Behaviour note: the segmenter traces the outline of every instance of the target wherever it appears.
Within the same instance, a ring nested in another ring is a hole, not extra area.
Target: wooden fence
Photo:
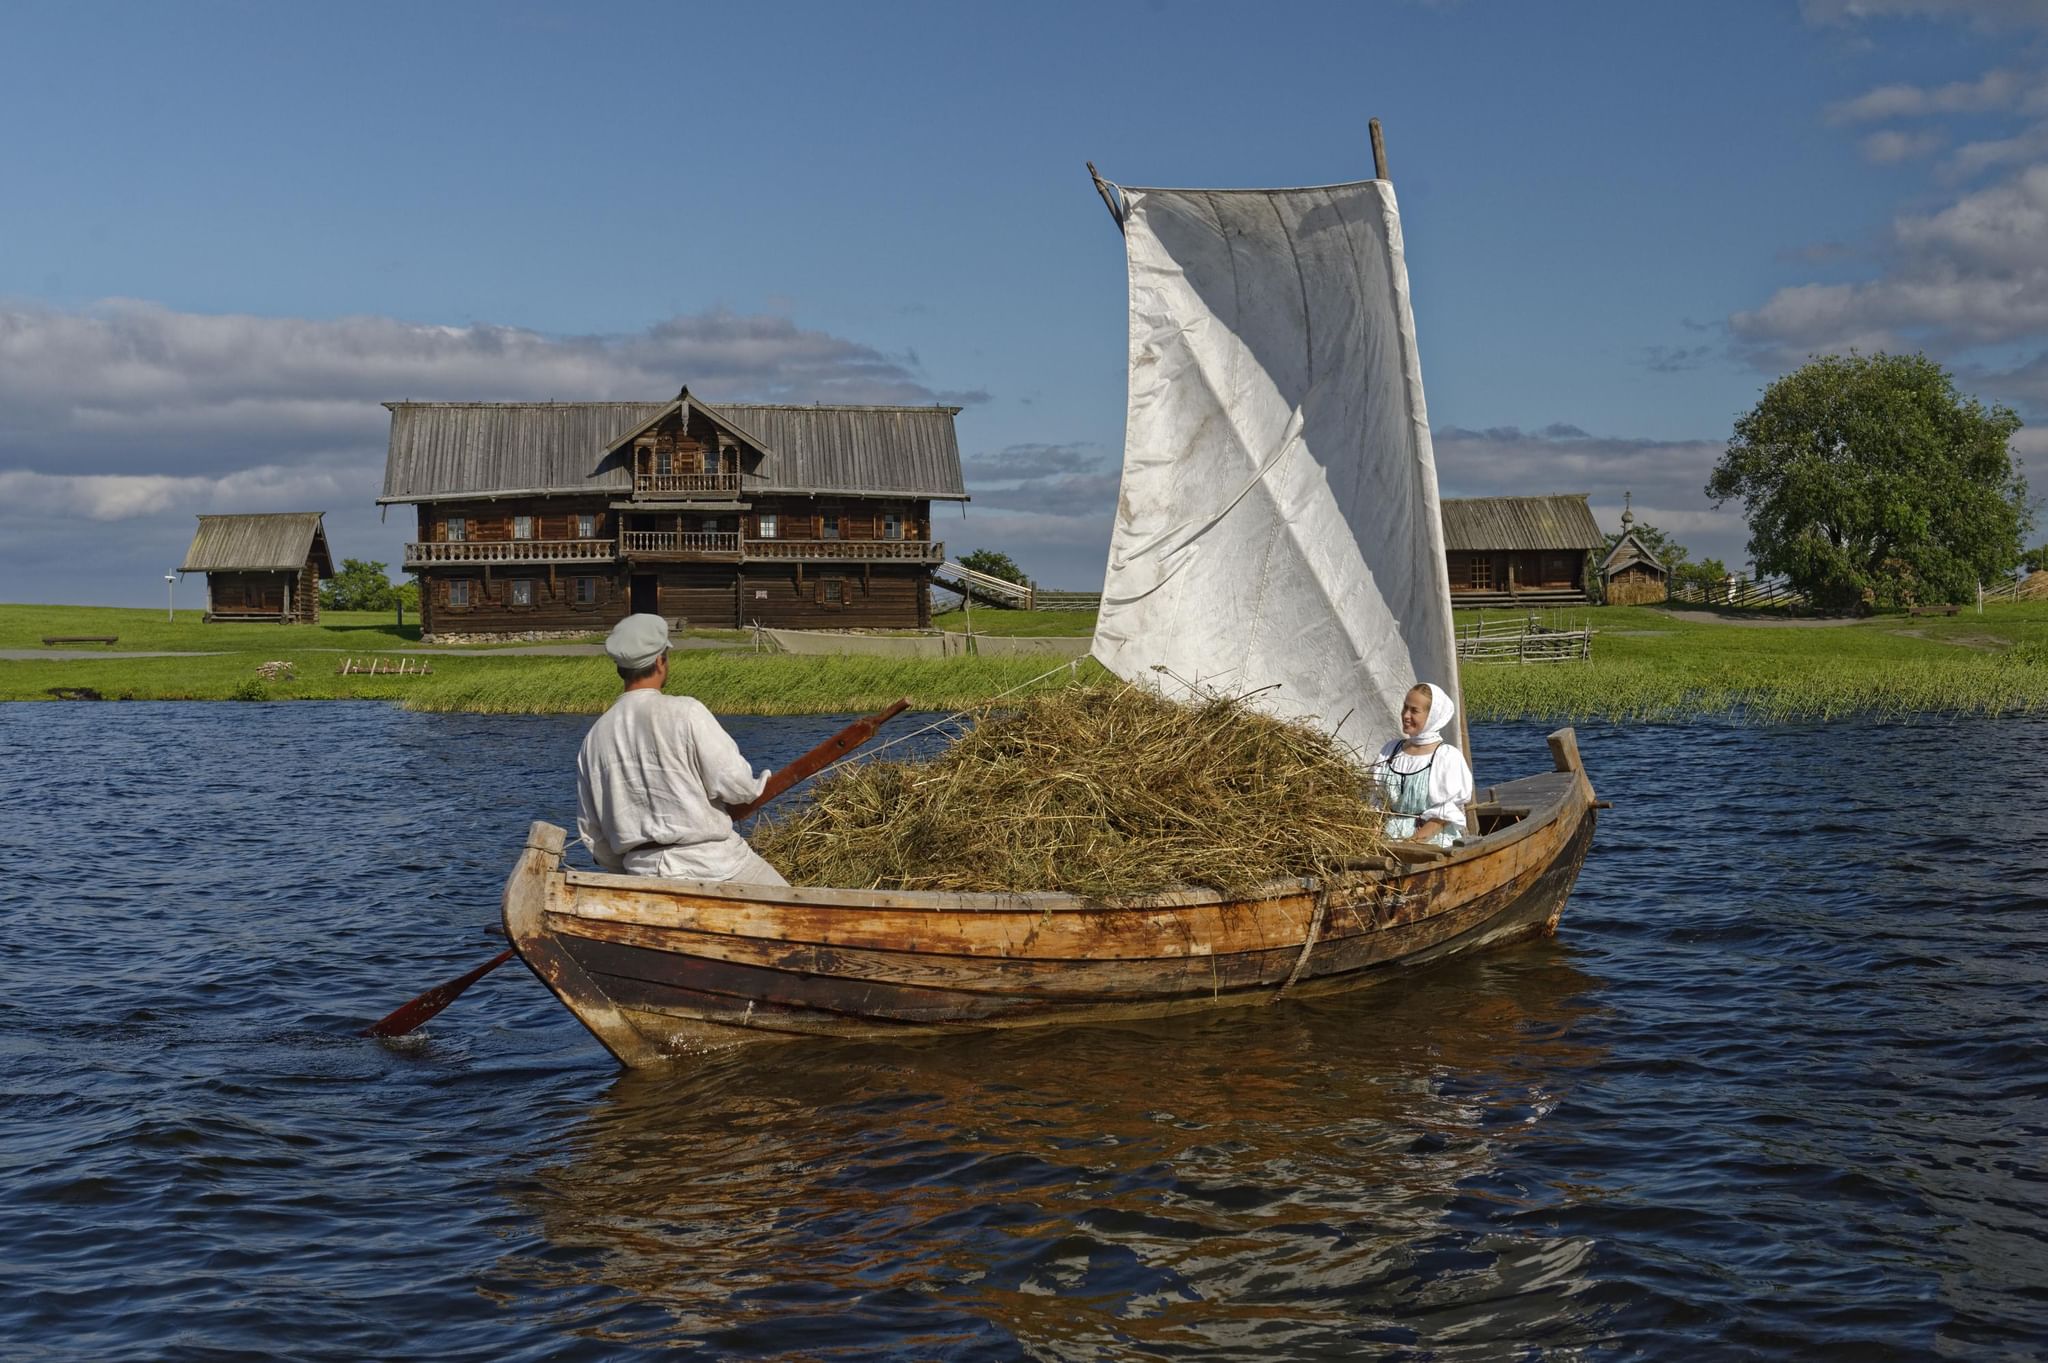
[[[1695,582],[1682,583],[1673,587],[1670,594],[1672,600],[1697,604],[1722,605],[1742,607],[1779,607],[1802,606],[1809,604],[1809,598],[1782,579],[1760,579],[1755,581],[1739,578],[1731,583],[1718,583],[1707,589]]]
[[[1457,652],[1460,660],[1521,664],[1582,661],[1590,660],[1593,630],[1589,627],[1575,629],[1546,626],[1533,614],[1521,620],[1512,619],[1489,621],[1483,616],[1457,630]]]

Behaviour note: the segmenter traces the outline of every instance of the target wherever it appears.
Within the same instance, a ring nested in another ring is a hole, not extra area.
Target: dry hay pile
[[[1241,893],[1277,877],[1322,875],[1380,848],[1383,817],[1370,803],[1364,775],[1346,748],[1313,728],[1266,718],[1233,698],[1182,706],[1134,686],[1067,689],[980,716],[978,724],[931,761],[874,761],[844,766],[819,783],[809,806],[754,831],[753,846],[794,884],[858,888],[978,891],[1055,890],[1094,896],[1140,894],[1188,884]]]

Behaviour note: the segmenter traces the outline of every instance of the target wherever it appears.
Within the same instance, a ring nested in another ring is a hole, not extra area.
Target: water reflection
[[[1574,1038],[1598,985],[1554,942],[1542,942],[1337,1001],[1132,1026],[966,1035],[908,1044],[841,1043],[728,1051],[685,1072],[624,1074],[525,1190],[546,1242],[502,1262],[509,1287],[591,1307],[590,1327],[737,1351],[827,1355],[859,1338],[917,1351],[1010,1341],[1040,1359],[1148,1355],[1281,1358],[1372,1341],[1418,1343],[1439,1357],[1483,1356],[1503,1339],[1583,1341],[1589,1324],[1572,1304],[1590,1262],[1585,1240],[1501,1231],[1474,1239],[1467,1223],[1546,1195],[1502,1184],[1496,1173],[1505,1148],[1542,1137],[1543,1122],[1601,1050]]]

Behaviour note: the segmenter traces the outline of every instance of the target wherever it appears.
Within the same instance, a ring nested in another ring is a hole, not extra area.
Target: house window
[[[821,580],[822,592],[822,601],[825,606],[833,608],[843,607],[845,603],[845,581],[839,578],[826,578]]]
[[[758,517],[759,535],[761,539],[774,539],[778,537],[778,516],[774,513],[763,513]]]
[[[715,446],[707,446],[704,451],[703,457],[704,473],[714,475],[720,471],[720,450]]]
[[[512,606],[531,606],[533,602],[533,580],[521,578],[509,580],[509,601]]]
[[[829,515],[821,518],[821,529],[822,539],[835,540],[841,538],[841,518],[836,515]]]
[[[591,577],[577,577],[574,581],[574,604],[586,606],[596,604],[596,579]]]
[[[654,461],[654,469],[656,476],[670,476],[673,472],[673,453],[669,449],[656,450]]]
[[[446,519],[445,526],[445,537],[448,542],[461,542],[466,540],[466,531],[467,527],[466,518],[462,516],[451,516]]]
[[[883,514],[883,538],[890,540],[900,540],[902,536],[902,519],[899,513],[889,512]]]
[[[513,516],[512,537],[516,540],[531,540],[534,536],[533,516],[528,515]]]
[[[1491,557],[1481,554],[1474,554],[1470,560],[1469,586],[1476,589],[1490,589],[1493,584]]]
[[[589,540],[597,537],[597,531],[598,517],[594,514],[580,514],[576,517],[577,533],[578,538]]]
[[[467,608],[470,603],[470,581],[466,579],[455,579],[448,582],[447,586],[448,604],[456,608]]]

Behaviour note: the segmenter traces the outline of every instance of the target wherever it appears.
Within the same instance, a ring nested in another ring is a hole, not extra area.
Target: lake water
[[[16,1359],[607,1359],[657,1355],[800,1359],[2038,1358],[2048,1337],[2048,815],[2048,719],[1743,729],[1713,725],[1581,730],[1588,770],[1613,801],[1557,938],[1446,966],[1345,999],[1160,1023],[877,1044],[753,1047],[660,1074],[625,1074],[523,968],[503,968],[404,1044],[366,1042],[354,1030],[420,990],[495,954],[496,896],[528,820],[573,816],[572,755],[586,721],[415,715],[376,705],[182,705],[0,705],[6,875],[0,879],[0,1354]],[[1540,726],[1477,728],[1482,780],[1547,767]],[[749,755],[779,762],[831,730],[827,720],[732,721]]]

